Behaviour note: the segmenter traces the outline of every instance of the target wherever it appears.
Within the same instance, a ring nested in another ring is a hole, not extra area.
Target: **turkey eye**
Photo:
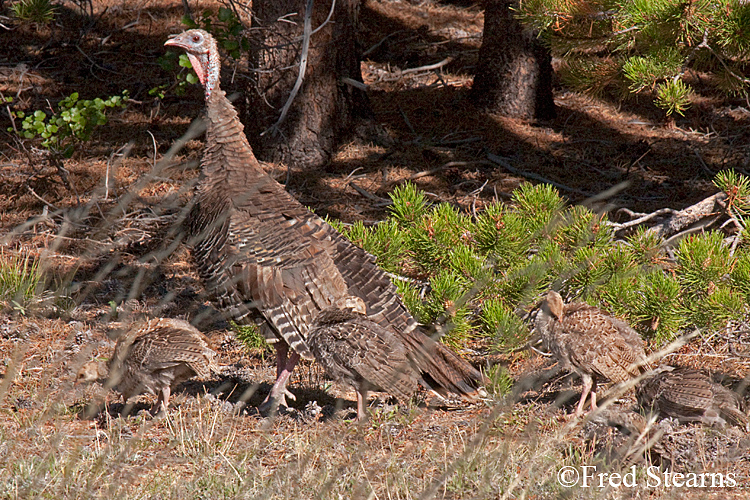
[[[193,42],[197,43],[198,42],[200,41],[200,36],[198,35],[194,35],[193,38]]]

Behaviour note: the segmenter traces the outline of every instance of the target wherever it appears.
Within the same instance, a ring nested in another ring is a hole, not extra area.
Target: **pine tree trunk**
[[[302,45],[306,0],[253,0],[254,20],[250,59],[254,80],[247,94],[247,114],[243,117],[249,141],[260,159],[305,168],[313,168],[323,165],[329,160],[338,144],[364,119],[373,119],[370,104],[364,91],[343,82],[344,77],[361,82],[360,59],[356,41],[357,16],[360,0],[337,0],[334,13],[329,23],[311,37],[304,81],[277,133],[260,134],[276,123],[297,79]],[[317,0],[314,4],[312,19],[313,30],[321,26],[329,14],[331,2]]]
[[[552,93],[552,76],[551,57],[549,51],[537,37],[537,32],[522,25],[515,17],[513,8],[518,8],[518,0],[485,0],[485,20],[482,45],[479,54],[478,68],[474,80],[472,91],[473,100],[480,107],[490,112],[517,118],[532,119],[544,119],[551,118],[555,115]]]

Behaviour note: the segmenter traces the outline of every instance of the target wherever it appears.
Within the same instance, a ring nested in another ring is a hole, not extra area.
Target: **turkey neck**
[[[283,197],[287,192],[265,173],[256,159],[244,133],[244,127],[239,120],[236,111],[223,90],[216,86],[206,97],[206,115],[207,125],[205,150],[201,163],[201,176],[196,191],[196,196],[187,221],[191,244],[198,253],[197,260],[200,268],[207,264],[203,260],[211,253],[224,245],[233,206],[250,206],[261,192],[274,192]]]
[[[266,185],[273,181],[261,168],[244,134],[244,127],[239,120],[236,111],[223,90],[217,87],[206,99],[207,141],[206,148],[202,163],[203,178],[199,190],[204,192],[215,184],[217,188],[229,189],[225,193],[231,196],[241,194],[252,196],[249,191],[255,186]]]

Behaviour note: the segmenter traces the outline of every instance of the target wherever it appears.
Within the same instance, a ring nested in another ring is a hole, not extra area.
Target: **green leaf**
[[[221,6],[223,7],[219,7],[218,13],[218,17],[219,21],[223,22],[227,23],[225,22],[231,21],[234,17],[234,13],[228,8]]]
[[[193,19],[186,15],[184,15],[181,19],[181,23],[187,27],[189,29],[195,29],[199,27],[194,21]]]
[[[192,69],[192,65],[187,55],[183,53],[184,54],[180,54],[179,59],[179,66]]]
[[[239,43],[237,41],[233,40],[225,40],[222,45],[224,49],[228,52],[236,51],[239,47]]]

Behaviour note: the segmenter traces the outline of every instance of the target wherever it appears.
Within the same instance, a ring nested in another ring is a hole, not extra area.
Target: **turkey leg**
[[[280,342],[276,345],[277,363],[277,378],[270,392],[259,408],[261,413],[266,414],[273,412],[280,406],[287,406],[286,397],[296,401],[296,397],[285,388],[287,384],[294,368],[300,359],[300,355],[296,351],[289,352],[289,346],[285,343]]]
[[[575,413],[575,417],[578,417],[582,415],[584,406],[588,395],[592,388],[593,382],[592,377],[587,374],[582,375],[583,383],[583,388],[581,398],[578,405]]]
[[[363,388],[359,389],[361,390],[357,390],[357,421],[364,422],[368,420],[368,417],[366,409],[367,407],[367,402],[368,390]]]
[[[171,388],[168,384],[159,392],[157,400],[151,411],[153,415],[166,414],[168,409],[168,405],[171,392]]]

